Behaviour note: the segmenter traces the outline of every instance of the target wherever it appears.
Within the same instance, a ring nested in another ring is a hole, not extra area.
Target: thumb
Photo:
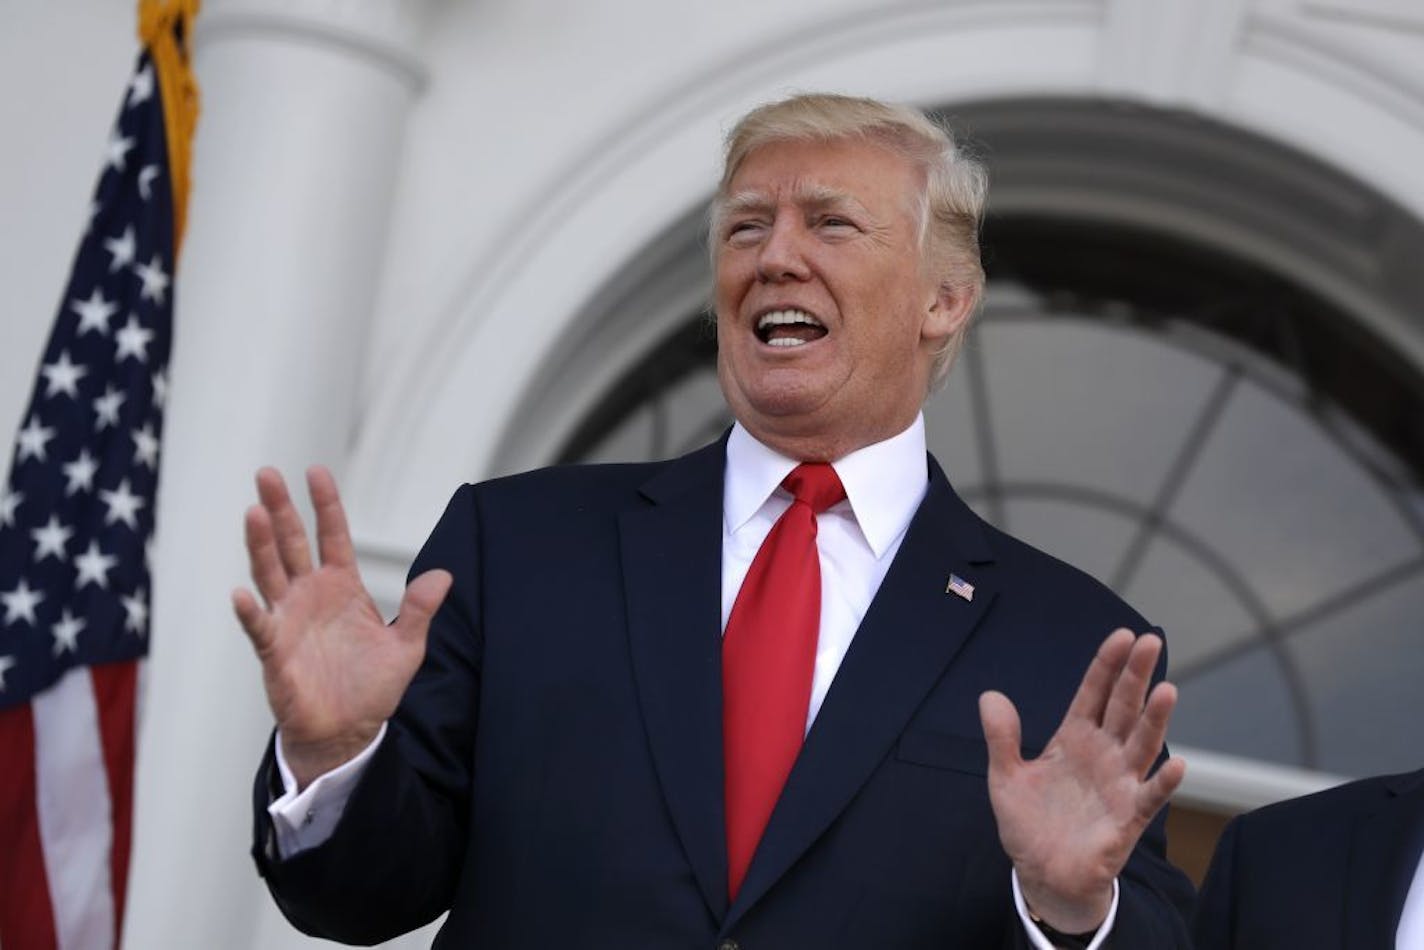
[[[404,593],[393,625],[403,637],[423,639],[434,614],[444,600],[452,585],[453,577],[448,571],[438,569],[425,572],[410,582]]]
[[[990,690],[979,696],[979,711],[989,757],[989,771],[991,775],[1010,771],[1022,764],[1021,747],[1021,727],[1019,715],[1011,700],[1002,693]]]

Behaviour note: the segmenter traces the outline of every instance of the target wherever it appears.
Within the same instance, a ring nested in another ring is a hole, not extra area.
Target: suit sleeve
[[[254,859],[282,911],[292,924],[307,934],[354,943],[375,943],[423,925],[448,909],[467,847],[469,802],[483,644],[480,616],[479,534],[474,490],[466,485],[454,497],[410,570],[411,578],[437,566],[451,571],[455,583],[432,622],[424,660],[350,798],[331,838],[319,846],[280,861],[267,808],[275,789],[281,793],[270,743],[254,787]]]
[[[1218,843],[1202,888],[1193,925],[1193,935],[1200,950],[1231,950],[1235,946],[1233,935],[1236,865],[1236,860],[1240,823],[1239,817],[1228,823]]]

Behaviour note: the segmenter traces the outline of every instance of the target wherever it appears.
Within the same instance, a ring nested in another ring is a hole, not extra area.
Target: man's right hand
[[[412,581],[405,591],[396,620],[387,627],[360,578],[347,523],[333,476],[324,467],[312,467],[306,474],[315,514],[319,566],[313,563],[307,535],[280,474],[270,467],[259,470],[256,479],[260,503],[246,511],[245,532],[252,579],[263,603],[245,588],[233,591],[233,607],[261,662],[268,700],[277,722],[283,755],[302,789],[319,776],[354,757],[374,740],[384,722],[391,716],[423,658],[430,620],[451,587],[452,576],[444,570],[428,571]]]

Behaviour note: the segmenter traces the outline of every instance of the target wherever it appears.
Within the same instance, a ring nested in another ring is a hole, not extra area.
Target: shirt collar
[[[889,439],[858,449],[832,464],[845,489],[855,520],[877,558],[904,532],[928,489],[924,420],[919,413],[908,428]],[[762,507],[798,462],[780,454],[756,440],[738,422],[731,431],[726,450],[727,466],[724,487],[724,515],[727,531],[736,532]]]

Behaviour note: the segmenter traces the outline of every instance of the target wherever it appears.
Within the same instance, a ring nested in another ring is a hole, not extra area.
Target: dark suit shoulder
[[[614,510],[646,501],[674,496],[690,491],[714,492],[720,505],[722,475],[725,462],[725,437],[686,455],[668,460],[647,462],[587,464],[554,466],[489,480],[472,486],[482,504],[515,505],[535,504],[570,510]]]
[[[1193,931],[1201,950],[1271,950],[1298,946],[1359,947],[1391,946],[1395,922],[1418,863],[1424,771],[1359,780],[1261,808],[1233,819],[1223,833],[1202,889]]]
[[[626,498],[637,492],[638,488],[670,463],[666,462],[645,463],[613,463],[552,466],[492,479],[468,486],[484,500],[495,503],[533,501],[556,504],[567,502],[577,504],[582,500]]]
[[[1373,810],[1382,802],[1408,788],[1415,788],[1424,782],[1424,770],[1416,772],[1366,778],[1350,782],[1311,794],[1265,806],[1235,819],[1240,828],[1239,834],[1248,835],[1254,843],[1265,843],[1280,838],[1294,838],[1307,829],[1318,836],[1325,827],[1346,825],[1348,819],[1362,812]]]

